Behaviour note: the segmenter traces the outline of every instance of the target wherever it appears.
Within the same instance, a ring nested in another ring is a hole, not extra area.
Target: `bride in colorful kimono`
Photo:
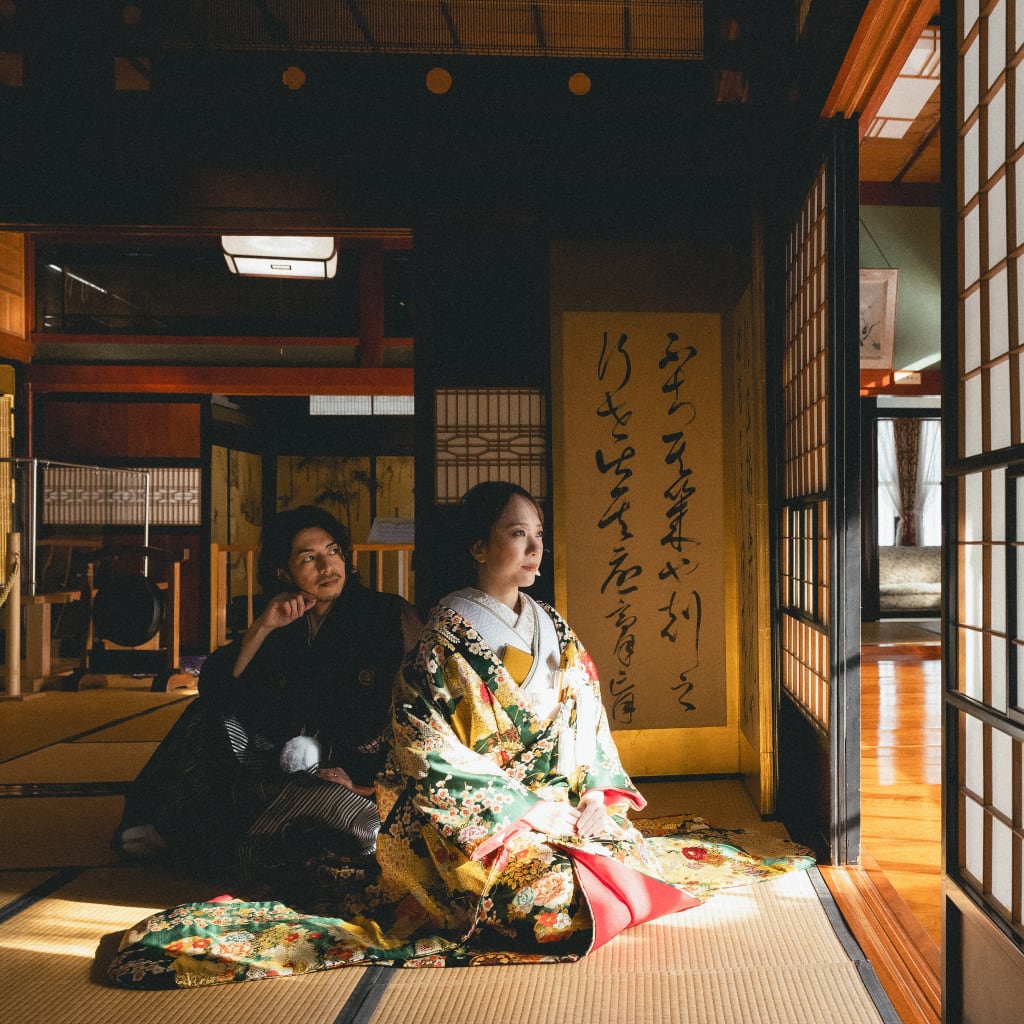
[[[464,547],[476,565],[476,585],[450,594],[434,609],[395,681],[388,769],[375,780],[381,822],[374,875],[353,875],[325,855],[319,869],[324,888],[291,901],[250,902],[229,897],[179,906],[146,919],[127,931],[107,975],[115,985],[140,988],[189,987],[302,973],[370,962],[437,967],[578,959],[632,925],[695,906],[716,888],[758,881],[814,862],[801,847],[757,857],[734,845],[734,833],[713,830],[702,819],[685,816],[644,822],[652,838],[645,840],[626,815],[646,804],[621,765],[606,717],[593,664],[570,627],[555,610],[523,593],[539,574],[543,550],[543,515],[530,494],[510,483],[487,482],[472,489],[463,499]]]
[[[697,899],[660,879],[660,869],[626,815],[646,803],[622,768],[603,708],[594,664],[560,614],[524,593],[539,575],[543,550],[543,515],[537,502],[523,489],[510,483],[485,482],[462,498],[463,545],[476,563],[476,585],[447,595],[431,613],[422,639],[395,686],[393,762],[401,776],[396,801],[388,807],[387,784],[378,788],[383,826],[377,843],[384,888],[413,894],[426,920],[500,950],[547,954],[586,953],[633,924],[696,905]]]

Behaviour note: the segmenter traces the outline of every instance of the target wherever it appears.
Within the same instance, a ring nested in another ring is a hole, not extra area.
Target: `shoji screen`
[[[956,357],[955,373],[947,372],[946,522],[956,528],[948,548],[959,585],[950,592],[947,656],[947,871],[1004,931],[1023,941],[1022,894],[1024,887],[1024,484],[1024,341],[1024,29],[1024,0],[976,2],[958,4],[957,149],[957,352],[946,351],[946,362]]]
[[[779,807],[786,823],[835,865],[855,861],[859,853],[860,469],[857,186],[857,122],[836,118],[827,124],[819,162],[808,176],[800,207],[789,220],[785,237],[781,350],[773,358],[781,399],[772,454],[776,495],[773,516],[777,538],[777,626],[774,647],[782,693],[778,716]]]
[[[783,500],[781,548],[781,606],[782,686],[807,715],[826,733],[829,726],[830,649],[829,638],[830,584],[828,490],[829,482],[829,405],[828,240],[826,170],[822,167],[806,196],[801,214],[790,234],[787,250],[785,343],[782,370],[783,404]]]

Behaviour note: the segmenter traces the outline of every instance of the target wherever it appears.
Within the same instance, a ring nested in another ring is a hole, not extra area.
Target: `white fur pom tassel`
[[[280,756],[280,766],[285,773],[292,773],[308,771],[318,767],[321,754],[320,744],[315,737],[300,735],[288,740],[282,748]]]

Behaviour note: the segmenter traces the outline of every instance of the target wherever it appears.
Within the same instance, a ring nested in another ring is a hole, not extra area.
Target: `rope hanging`
[[[8,578],[0,587],[0,608],[4,605],[12,589],[20,574],[20,554],[12,553],[12,564]]]

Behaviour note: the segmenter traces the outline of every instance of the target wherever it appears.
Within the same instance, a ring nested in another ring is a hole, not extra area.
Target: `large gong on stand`
[[[179,617],[180,567],[189,554],[186,549],[176,556],[162,548],[126,545],[103,548],[92,554],[87,566],[83,598],[88,614],[80,667],[65,678],[64,689],[69,690],[105,686],[109,675],[153,676],[151,691],[165,691],[170,688],[194,686],[194,678],[180,669]],[[156,576],[150,574],[151,562],[163,570]]]

